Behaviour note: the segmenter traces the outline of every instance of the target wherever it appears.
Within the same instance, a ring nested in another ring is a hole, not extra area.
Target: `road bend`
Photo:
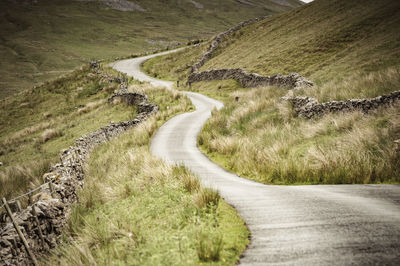
[[[204,124],[210,118],[212,108],[223,108],[223,103],[197,93],[185,92],[196,107],[196,111],[179,115],[169,120],[158,131],[151,142],[151,152],[171,164],[183,164],[200,177],[204,185],[217,189],[226,202],[234,206],[247,225],[251,233],[251,242],[240,261],[241,265],[369,265],[373,264],[388,265],[400,265],[400,185],[326,185],[284,186],[266,185],[242,178],[225,170],[209,160],[197,147],[197,137]],[[152,78],[140,71],[140,64],[146,60],[161,54],[155,54],[144,57],[120,61],[113,64],[114,68],[131,76],[136,79],[149,82],[154,86],[162,86],[173,87],[173,83]],[[163,54],[174,52],[169,50]]]

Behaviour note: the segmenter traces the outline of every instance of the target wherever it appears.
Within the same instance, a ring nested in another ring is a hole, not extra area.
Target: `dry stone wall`
[[[47,186],[42,188],[34,204],[39,223],[36,225],[35,218],[32,213],[32,205],[21,211],[14,213],[15,218],[27,241],[31,250],[34,254],[38,254],[46,252],[55,247],[60,238],[62,232],[65,227],[72,203],[77,202],[77,190],[83,186],[84,180],[84,166],[89,153],[95,147],[124,132],[145,120],[150,115],[158,111],[157,105],[148,102],[146,95],[139,93],[129,93],[120,91],[112,96],[108,102],[113,102],[117,99],[138,107],[138,115],[134,120],[118,123],[112,123],[93,132],[83,136],[76,140],[75,145],[63,151],[60,157],[60,162],[52,166],[49,172],[43,176],[48,180],[52,180],[54,189],[53,196],[50,190]],[[24,265],[32,263],[24,247],[9,218],[7,218],[6,224],[0,231],[0,265]],[[44,238],[44,244],[39,236],[38,226],[40,227]],[[91,66],[98,71],[98,65]],[[126,87],[123,83],[122,89]]]
[[[244,70],[240,68],[234,69],[224,69],[212,70],[201,72],[192,73],[187,80],[189,84],[196,82],[202,81],[221,80],[234,79],[238,81],[243,87],[249,87],[247,88],[255,87],[275,85],[277,86],[288,87],[297,89],[306,87],[313,86],[313,83],[296,73],[292,73],[288,75],[282,75],[278,74],[273,76],[263,76],[253,73],[248,73]]]
[[[265,19],[270,16],[266,16],[264,17],[251,19],[243,22],[225,32],[218,35],[213,39],[209,48],[203,55],[198,62],[191,66],[191,73],[188,78],[188,83],[189,85],[195,82],[205,81],[235,79],[244,87],[254,87],[274,85],[278,86],[294,88],[295,89],[313,86],[314,84],[297,73],[293,73],[284,76],[279,74],[272,76],[264,76],[254,73],[248,73],[243,69],[239,68],[231,69],[221,69],[199,72],[199,70],[207,61],[213,57],[215,51],[219,46],[221,42],[227,38],[227,36],[239,30],[248,25]]]
[[[344,101],[335,101],[320,103],[314,98],[310,97],[284,97],[281,99],[287,100],[292,103],[295,112],[297,116],[307,118],[315,118],[320,117],[328,113],[342,112],[346,112],[358,110],[364,113],[367,113],[380,107],[392,105],[400,100],[400,91],[396,91],[386,95],[384,95],[373,98],[367,99],[351,99]]]

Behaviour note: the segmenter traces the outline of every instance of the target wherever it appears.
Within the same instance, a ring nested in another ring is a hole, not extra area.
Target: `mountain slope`
[[[197,91],[224,101],[225,107],[219,111],[215,111],[199,135],[198,145],[209,157],[230,171],[263,183],[282,184],[394,183],[400,183],[400,150],[398,145],[400,137],[400,106],[398,102],[389,107],[379,108],[366,114],[360,111],[331,113],[314,119],[298,118],[289,103],[280,99],[288,93],[287,88],[269,86],[255,89],[243,88],[236,80],[197,82],[183,89]],[[315,86],[291,92],[295,95],[304,95],[317,98],[321,102],[357,98],[369,98],[400,90],[400,39],[398,34],[400,28],[399,1],[317,0],[309,4],[250,25],[236,32],[222,42],[211,58],[200,70],[242,67],[249,72],[271,75],[279,73],[285,74],[295,71],[315,82]],[[144,64],[144,70],[154,75],[172,80],[185,80],[190,72],[190,66],[197,61],[208,47],[209,43],[171,55],[153,59]]]
[[[175,45],[179,42],[184,43],[193,38],[203,38],[220,31],[242,20],[257,16],[277,13],[301,5],[299,0],[289,0],[290,6],[276,4],[274,1],[254,1],[254,5],[244,5],[233,0],[214,1],[206,0],[189,1],[177,0],[135,1],[109,0],[99,1],[42,0],[38,1],[0,1],[0,73],[1,77],[0,88],[0,97],[30,87],[39,82],[58,76],[91,59],[112,58],[164,47]]]
[[[278,15],[250,26],[238,33],[221,47],[219,54],[206,63],[202,69],[243,67],[246,71],[272,75],[278,73],[287,74],[291,72],[297,72],[321,85],[331,81],[339,81],[354,74],[360,75],[386,70],[391,67],[398,67],[400,62],[400,2],[391,0],[377,1],[337,1],[317,0],[309,4],[289,12]],[[365,96],[372,97],[377,95],[365,93],[349,95],[336,95],[331,91],[317,96],[322,100],[333,99],[337,100],[355,96]],[[385,91],[378,91],[374,94],[380,94]]]

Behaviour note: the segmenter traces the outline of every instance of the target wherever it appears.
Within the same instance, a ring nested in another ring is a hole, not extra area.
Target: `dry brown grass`
[[[218,206],[218,203],[220,199],[220,196],[218,191],[210,188],[201,188],[195,196],[194,201],[196,206],[200,209],[202,209],[206,207],[210,207],[212,208]]]
[[[61,130],[57,129],[47,129],[42,133],[40,142],[44,143],[52,139],[53,139],[58,137],[63,135],[62,134]]]
[[[352,98],[372,98],[383,94],[387,94],[400,88],[400,66],[392,66],[382,70],[365,73],[361,71],[354,71],[351,75],[344,77],[339,75],[322,85],[309,88],[302,90],[298,94],[309,96],[317,98],[320,102],[335,100],[346,100]]]
[[[287,103],[279,102],[279,97],[286,93],[283,89],[270,87],[232,93],[226,101],[226,107],[220,111],[214,111],[213,115],[200,134],[199,141],[203,148],[209,155],[227,168],[240,174],[265,183],[285,184],[306,183],[365,183],[400,182],[400,155],[396,148],[394,141],[400,137],[400,103],[392,107],[378,110],[367,115],[358,112],[329,114],[319,119],[307,120],[294,117],[290,107]],[[241,97],[239,103],[229,100],[237,96]]]
[[[79,108],[77,112],[78,112],[79,116],[80,115],[87,113],[105,104],[105,99],[101,99],[99,100],[87,103],[84,107]]]
[[[3,145],[12,145],[22,140],[26,137],[30,135],[38,133],[40,131],[45,130],[54,125],[55,124],[55,120],[50,120],[48,121],[44,121],[35,125],[28,127],[16,132],[9,137],[5,138],[4,142],[3,140]]]
[[[50,160],[40,160],[38,161],[25,163],[24,165],[11,166],[7,167],[0,172],[0,195],[9,199],[14,195],[19,194],[25,193],[29,188],[35,188],[42,183],[42,178],[43,174],[49,170],[50,166]]]

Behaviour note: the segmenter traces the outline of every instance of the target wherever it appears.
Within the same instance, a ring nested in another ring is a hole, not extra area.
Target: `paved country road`
[[[198,133],[211,114],[213,107],[222,108],[222,103],[197,93],[185,92],[196,107],[196,111],[179,115],[171,119],[162,126],[152,140],[151,149],[152,153],[170,163],[183,163],[201,178],[204,183],[219,190],[224,199],[236,208],[241,217],[245,220],[251,233],[251,243],[239,262],[244,265],[343,265],[400,265],[400,185],[324,185],[302,186],[277,186],[260,184],[237,176],[226,171],[212,162],[198,150],[196,143]],[[149,77],[140,71],[140,63],[158,54],[149,56],[121,61],[114,64],[114,68],[142,81],[148,81],[157,86],[173,86],[172,82],[159,81]]]

